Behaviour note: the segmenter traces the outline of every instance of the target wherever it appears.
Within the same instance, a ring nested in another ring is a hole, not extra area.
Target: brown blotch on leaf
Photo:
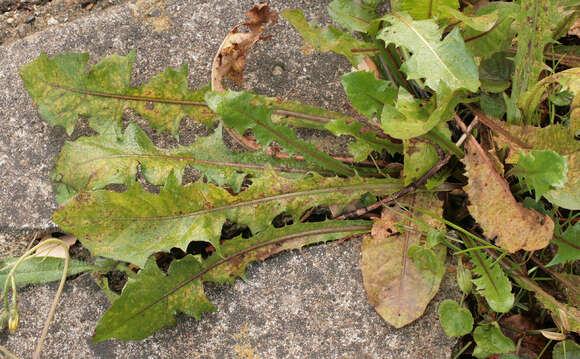
[[[506,181],[495,169],[489,156],[471,135],[465,146],[468,155],[462,160],[466,167],[469,184],[464,188],[471,203],[468,207],[469,212],[482,227],[486,236],[491,239],[496,238],[496,244],[510,253],[523,249],[529,251],[539,250],[547,246],[552,238],[554,227],[554,223],[550,217],[534,210],[525,208],[515,200]]]
[[[278,17],[277,13],[269,8],[269,3],[256,5],[250,10],[246,14],[250,20],[244,23],[236,25],[225,38],[220,47],[214,59],[212,67],[212,90],[221,92],[225,91],[222,84],[223,79],[228,78],[234,81],[241,86],[243,74],[243,70],[246,64],[246,58],[247,52],[258,40],[268,40],[271,36],[261,37],[267,25],[273,25],[277,23]],[[243,25],[251,31],[247,32],[238,32]]]

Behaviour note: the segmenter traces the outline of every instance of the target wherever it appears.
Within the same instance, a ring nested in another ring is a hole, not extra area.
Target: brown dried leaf
[[[474,138],[470,137],[465,146],[467,154],[462,161],[466,166],[469,183],[465,188],[470,200],[469,211],[482,228],[487,237],[491,239],[496,238],[496,244],[511,253],[521,249],[532,251],[546,247],[553,236],[554,224],[551,218],[536,211],[524,207],[514,199],[507,183],[494,169],[492,161]]]
[[[370,303],[386,322],[398,328],[411,323],[422,315],[427,305],[439,289],[439,285],[445,270],[444,266],[445,250],[435,251],[419,246],[424,240],[419,232],[407,231],[399,235],[392,235],[398,231],[394,225],[398,222],[403,222],[406,226],[418,227],[405,217],[411,216],[424,222],[420,229],[425,231],[432,227],[443,229],[442,223],[427,215],[410,212],[405,212],[400,208],[384,209],[381,219],[376,221],[371,232],[371,236],[365,236],[362,245],[361,267],[364,285],[368,295]],[[409,206],[425,209],[439,216],[442,216],[442,205],[435,195],[430,193],[421,193],[409,197],[406,202]],[[410,254],[417,250],[422,251],[416,257]]]
[[[246,64],[246,55],[250,47],[260,40],[267,40],[271,36],[261,37],[268,24],[273,25],[277,23],[278,16],[277,13],[269,8],[269,3],[267,2],[262,4],[256,5],[250,10],[246,14],[250,20],[242,24],[236,25],[225,38],[220,47],[214,59],[212,67],[212,90],[217,91],[224,92],[222,80],[226,78],[230,78],[241,86],[242,82],[243,70]],[[246,26],[250,31],[241,33],[239,30],[242,26]]]
[[[574,23],[570,28],[568,31],[567,35],[571,36],[574,35],[578,37],[580,37],[580,19],[576,19]]]

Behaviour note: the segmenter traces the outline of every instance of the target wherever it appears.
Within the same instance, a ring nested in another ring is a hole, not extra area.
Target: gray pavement
[[[384,323],[367,303],[359,267],[360,241],[353,241],[340,245],[319,246],[284,254],[252,266],[246,283],[239,281],[233,286],[209,287],[208,296],[218,306],[219,313],[205,315],[202,321],[181,317],[177,327],[165,329],[143,342],[125,343],[113,340],[95,345],[90,343],[90,335],[99,317],[107,309],[108,301],[88,276],[68,283],[44,349],[46,358],[378,358],[448,358],[456,341],[447,339],[437,322],[436,304],[446,297],[455,297],[459,294],[448,276],[442,290],[428,308],[426,316],[406,328],[397,330]],[[26,244],[22,235],[31,231],[53,228],[50,216],[55,207],[49,179],[52,162],[67,137],[63,129],[51,127],[40,118],[18,75],[18,68],[35,59],[42,51],[51,56],[68,51],[91,53],[91,64],[113,53],[126,54],[133,49],[137,50],[133,80],[135,87],[170,66],[177,68],[190,62],[190,87],[195,88],[208,84],[212,59],[223,38],[234,25],[245,20],[245,13],[254,3],[250,1],[156,0],[137,0],[64,24],[52,27],[0,48],[0,257],[13,255]],[[330,54],[303,54],[301,36],[283,19],[270,32],[275,36],[271,41],[259,43],[249,56],[245,76],[245,88],[265,95],[276,95],[341,111],[346,99],[340,85],[340,76],[350,70],[350,64],[338,56]],[[21,328],[14,336],[0,335],[0,342],[22,358],[29,357],[56,288],[54,284],[29,287],[21,292]],[[273,9],[302,8],[308,18],[323,24],[330,23],[325,9],[329,1],[291,0],[272,4]]]

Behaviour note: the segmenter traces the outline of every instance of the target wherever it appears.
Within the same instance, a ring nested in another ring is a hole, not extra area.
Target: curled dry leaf
[[[225,91],[222,84],[222,79],[229,78],[241,85],[243,72],[246,62],[246,54],[250,47],[260,40],[266,40],[271,36],[265,37],[260,37],[268,24],[274,25],[277,21],[278,17],[277,13],[269,8],[269,3],[265,3],[256,5],[250,10],[246,14],[250,20],[244,23],[236,25],[225,38],[220,47],[214,59],[212,67],[212,90],[221,92]],[[247,32],[238,32],[242,26],[245,26],[251,31]]]
[[[380,219],[375,222],[371,231],[371,236],[365,236],[362,245],[361,269],[363,276],[363,281],[370,303],[384,320],[397,328],[410,324],[422,315],[427,305],[437,292],[445,270],[444,264],[445,252],[444,247],[431,249],[422,246],[424,239],[421,232],[426,232],[431,228],[445,229],[442,223],[425,214],[414,212],[413,208],[406,212],[401,207],[385,208]],[[421,193],[405,198],[405,204],[415,208],[421,208],[442,217],[442,204],[433,193]],[[400,234],[393,235],[400,231],[396,228],[396,224],[401,222],[408,226],[414,227],[420,231],[407,230]],[[407,217],[412,217],[419,221],[418,225],[411,222]]]
[[[524,249],[528,251],[533,251],[546,247],[552,238],[554,228],[554,224],[551,218],[534,210],[525,208],[515,200],[506,181],[500,176],[494,168],[491,160],[476,140],[471,135],[465,146],[467,154],[462,161],[466,166],[469,183],[465,188],[470,200],[469,211],[483,229],[486,236],[491,239],[496,238],[496,244],[511,253]]]

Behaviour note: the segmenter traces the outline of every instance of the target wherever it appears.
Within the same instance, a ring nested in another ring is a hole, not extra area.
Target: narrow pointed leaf
[[[220,186],[225,185],[229,186],[238,193],[243,180],[247,174],[259,175],[268,169],[265,165],[269,164],[286,176],[298,176],[293,172],[304,173],[309,170],[306,163],[293,160],[279,160],[258,152],[246,153],[233,153],[223,144],[220,125],[211,136],[197,138],[196,142],[191,145],[168,149],[157,148],[147,135],[132,122],[122,135],[118,135],[114,129],[110,128],[98,136],[80,138],[73,142],[66,142],[59,156],[52,174],[57,200],[60,203],[82,190],[101,189],[110,184],[123,184],[129,187],[135,182],[138,168],[146,180],[153,185],[163,185],[172,171],[180,183],[185,166],[189,165],[198,170],[209,180]],[[316,170],[316,166],[310,166],[312,170]]]
[[[572,93],[574,97],[574,99],[571,105],[571,116],[574,117],[574,111],[580,111],[580,68],[571,68],[546,77],[535,83],[524,93],[517,99],[517,104],[518,106],[526,117],[531,118],[536,111],[546,92],[550,93],[555,87],[559,86],[561,91],[568,91]],[[576,130],[580,128],[580,123],[575,126],[572,122],[572,130]]]
[[[257,100],[256,96],[245,92],[228,91],[225,95],[217,92],[208,93],[206,97],[209,106],[220,115],[225,124],[236,130],[239,134],[243,134],[247,130],[251,129],[258,143],[264,146],[268,146],[275,141],[291,154],[301,154],[308,160],[338,174],[349,176],[354,175],[354,170],[350,167],[331,157],[327,154],[317,149],[311,144],[300,140],[296,137],[294,129],[278,126],[272,122],[270,108],[263,104],[253,104],[252,101]]]
[[[243,277],[248,263],[265,259],[284,250],[299,248],[306,245],[323,242],[359,233],[363,233],[371,229],[368,221],[329,221],[315,223],[304,223],[288,226],[278,229],[271,228],[262,233],[247,239],[239,237],[225,242],[223,246],[224,259],[215,253],[205,260],[189,255],[172,263],[166,276],[160,271],[154,260],[150,259],[136,277],[129,280],[121,295],[106,312],[97,325],[92,341],[98,342],[112,337],[124,340],[138,340],[147,337],[162,327],[175,325],[175,316],[179,311],[199,319],[201,313],[215,311],[215,307],[206,299],[202,282],[232,283],[236,278]]]
[[[179,123],[182,118],[188,116],[208,126],[215,122],[215,116],[202,102],[207,89],[192,91],[187,88],[187,65],[178,71],[170,69],[154,78],[141,88],[130,88],[131,74],[135,53],[131,52],[128,56],[113,55],[103,59],[87,71],[89,55],[68,53],[49,58],[43,53],[36,60],[20,68],[20,74],[28,91],[38,106],[39,114],[53,126],[59,125],[65,128],[68,134],[72,133],[80,117],[86,117],[90,126],[99,132],[110,127],[111,123],[120,128],[123,112],[127,108],[134,109],[150,121],[152,127],[164,131],[168,131],[175,135],[178,130]]]
[[[428,216],[411,212],[407,213],[400,209],[391,211],[385,209],[381,218],[374,224],[371,232],[372,236],[365,236],[363,240],[362,249],[361,269],[363,274],[363,281],[370,303],[386,322],[398,328],[402,327],[412,322],[420,317],[430,301],[437,292],[445,270],[444,264],[445,250],[441,251],[437,248],[431,249],[423,246],[425,240],[420,233],[426,232],[432,227],[441,228],[441,223]],[[442,216],[442,208],[441,203],[432,193],[420,193],[410,197],[405,202],[412,206],[424,209]],[[416,225],[420,232],[407,231],[399,235],[394,235],[398,230],[395,224],[403,220],[406,225],[411,224],[407,216],[412,216],[422,222]]]
[[[16,285],[19,287],[29,284],[33,284],[46,283],[60,280],[62,276],[64,267],[64,258],[44,257],[42,258],[32,258],[25,261],[20,264],[14,273]],[[67,276],[71,276],[77,274],[90,271],[97,269],[94,265],[77,260],[71,259],[69,265]],[[13,265],[17,262],[19,258],[7,258],[0,260],[0,283],[5,283],[8,275]]]
[[[518,45],[516,54],[514,58],[514,73],[512,79],[511,97],[508,106],[515,108],[520,96],[533,86],[538,80],[541,71],[545,69],[544,58],[544,49],[547,44],[554,42],[553,33],[560,17],[559,12],[557,8],[558,4],[554,1],[542,2],[535,0],[524,0],[520,2],[520,8],[516,18],[516,26],[518,31],[517,42]],[[510,115],[511,111],[508,111],[508,122],[520,124],[537,122],[532,118],[522,118],[519,110]]]
[[[350,50],[375,47],[372,43],[368,43],[357,39],[350,34],[341,31],[331,26],[324,27],[322,28],[316,25],[308,23],[303,14],[302,10],[285,10],[280,14],[285,18],[298,30],[304,39],[304,41],[318,51],[325,52],[331,51],[343,55],[356,67],[364,58],[364,54],[354,53]]]
[[[408,48],[414,54],[400,67],[407,75],[409,79],[426,79],[426,85],[438,93],[441,87],[440,82],[445,83],[450,90],[465,89],[473,92],[477,91],[480,85],[477,67],[470,52],[466,48],[458,28],[454,28],[441,42],[443,30],[433,20],[414,21],[405,13],[391,13],[382,19],[392,25],[383,29],[378,37],[387,43],[391,43]]]
[[[175,177],[171,176],[159,194],[146,193],[138,183],[121,193],[105,190],[82,192],[62,205],[54,214],[53,219],[63,230],[74,234],[93,254],[129,262],[143,266],[151,253],[168,251],[174,246],[185,250],[190,241],[208,241],[220,252],[219,240],[223,223],[228,219],[235,223],[248,225],[252,233],[258,233],[266,229],[278,214],[286,212],[296,221],[305,210],[313,206],[335,204],[344,205],[368,192],[372,194],[389,194],[401,188],[400,181],[392,179],[368,179],[355,177],[350,179],[328,178],[313,174],[297,180],[282,177],[273,172],[269,172],[254,180],[249,189],[235,196],[215,185],[198,182],[183,186],[179,186]]]

